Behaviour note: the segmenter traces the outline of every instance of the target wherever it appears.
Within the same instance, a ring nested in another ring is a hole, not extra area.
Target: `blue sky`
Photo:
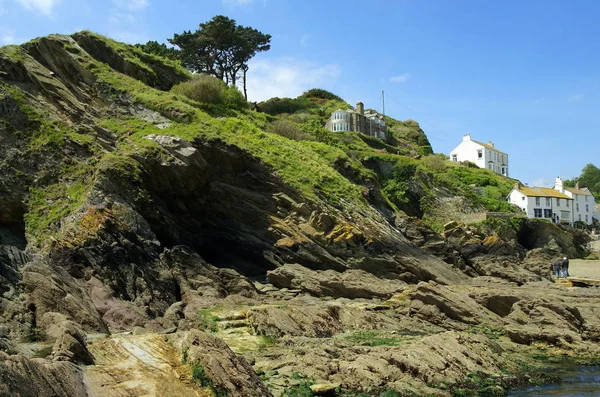
[[[0,0],[0,45],[18,43],[50,33],[68,33],[88,29],[128,42],[164,41],[175,33],[195,28],[219,13],[234,18],[240,24],[254,27],[273,36],[271,50],[253,58],[249,74],[249,95],[254,101],[276,96],[296,96],[308,88],[321,87],[338,94],[352,104],[360,100],[368,107],[380,109],[381,89],[386,91],[386,113],[395,118],[417,120],[427,134],[436,152],[449,153],[461,140],[463,134],[470,132],[475,140],[492,141],[510,156],[511,176],[533,185],[551,185],[557,175],[568,178],[578,175],[586,163],[600,164],[597,154],[600,100],[600,25],[596,22],[600,11],[600,1],[526,1],[374,0],[370,1],[276,0],[184,0],[172,1],[142,0]]]

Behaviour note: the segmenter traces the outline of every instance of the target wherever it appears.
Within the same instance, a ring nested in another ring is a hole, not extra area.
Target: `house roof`
[[[483,146],[488,149],[494,150],[502,154],[508,154],[499,150],[495,147],[489,144],[487,144],[474,140],[471,141],[474,142],[482,146]]]
[[[583,195],[592,196],[591,192],[590,192],[587,190],[580,189],[567,187],[564,189],[574,194]],[[585,187],[584,189],[586,189]]]
[[[518,191],[527,196],[532,197],[547,197],[562,198],[566,199],[573,200],[572,198],[552,188],[534,187],[521,186]]]

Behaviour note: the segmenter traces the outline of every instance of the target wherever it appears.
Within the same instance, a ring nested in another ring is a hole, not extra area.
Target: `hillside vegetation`
[[[429,141],[417,123],[410,120],[402,122],[386,117],[393,138],[387,142],[354,132],[333,133],[322,127],[332,111],[351,107],[342,99],[324,90],[310,90],[297,98],[274,98],[258,105],[259,111],[247,110],[242,94],[213,77],[204,76],[193,78],[175,62],[145,53],[138,48],[119,43],[86,31],[73,37],[96,47],[112,48],[127,65],[113,65],[98,61],[65,40],[55,38],[73,58],[86,67],[85,75],[92,74],[102,85],[102,89],[114,100],[129,96],[134,103],[156,112],[168,120],[168,129],[133,114],[111,115],[100,122],[106,131],[116,136],[117,142],[111,154],[105,154],[101,142],[91,134],[76,130],[47,112],[31,94],[4,84],[2,90],[10,95],[27,115],[27,129],[36,131],[26,137],[28,151],[44,156],[54,153],[69,142],[86,149],[90,155],[83,164],[72,165],[70,159],[64,159],[58,175],[51,184],[33,182],[28,200],[27,231],[33,237],[42,241],[56,229],[57,223],[82,201],[86,189],[84,181],[96,172],[110,168],[122,173],[135,172],[127,167],[127,157],[134,153],[161,151],[156,143],[143,137],[153,134],[176,136],[190,140],[219,140],[242,148],[271,166],[285,181],[308,197],[321,198],[338,207],[342,202],[360,206],[379,201],[375,196],[383,195],[381,210],[404,211],[408,214],[427,218],[431,204],[441,195],[465,197],[469,211],[511,209],[503,200],[510,189],[512,182],[489,171],[451,163],[433,154]],[[3,47],[2,53],[18,63],[27,63],[29,56],[21,47]],[[167,69],[176,80],[163,80]],[[36,46],[34,41],[25,46]]]

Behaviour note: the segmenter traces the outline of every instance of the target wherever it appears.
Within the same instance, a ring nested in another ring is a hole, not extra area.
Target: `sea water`
[[[507,395],[510,397],[530,397],[534,396],[561,397],[581,397],[600,396],[600,367],[571,367],[556,371],[553,369],[553,375],[559,375],[563,381],[559,384],[547,385],[512,391]]]

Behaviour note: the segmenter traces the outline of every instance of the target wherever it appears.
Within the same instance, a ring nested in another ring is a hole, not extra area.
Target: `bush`
[[[417,161],[411,158],[407,157],[400,157],[394,166],[393,171],[393,175],[396,180],[400,181],[404,181],[408,180],[414,176],[417,169]]]
[[[313,88],[305,92],[301,95],[301,97],[306,98],[317,98],[329,100],[336,100],[343,101],[343,99],[336,95],[326,90],[317,88]]]
[[[221,80],[215,77],[206,75],[197,75],[190,80],[176,85],[170,90],[176,94],[182,95],[199,102],[216,105],[224,103],[224,93],[227,85]]]
[[[241,92],[237,87],[226,87],[223,93],[223,103],[226,107],[239,110],[245,109],[249,106],[244,96]]]
[[[280,98],[276,97],[268,100],[264,102],[258,103],[258,108],[263,112],[272,115],[277,115],[285,113],[291,114],[296,112],[302,110],[313,108],[317,108],[318,105],[305,98],[300,97],[295,99],[289,98]]]
[[[299,141],[305,140],[309,140],[313,137],[311,135],[303,131],[298,125],[291,121],[282,119],[283,120],[277,120],[268,126],[268,132],[274,133],[292,140]]]
[[[247,107],[247,103],[242,93],[235,87],[228,86],[221,80],[215,77],[207,75],[196,75],[190,80],[176,85],[170,90],[176,94],[181,95],[198,102],[213,105],[223,105],[228,108],[241,110]]]
[[[446,170],[446,164],[444,160],[441,156],[437,155],[428,155],[422,159],[422,163],[424,167],[425,167],[431,171],[436,172],[442,172]]]

